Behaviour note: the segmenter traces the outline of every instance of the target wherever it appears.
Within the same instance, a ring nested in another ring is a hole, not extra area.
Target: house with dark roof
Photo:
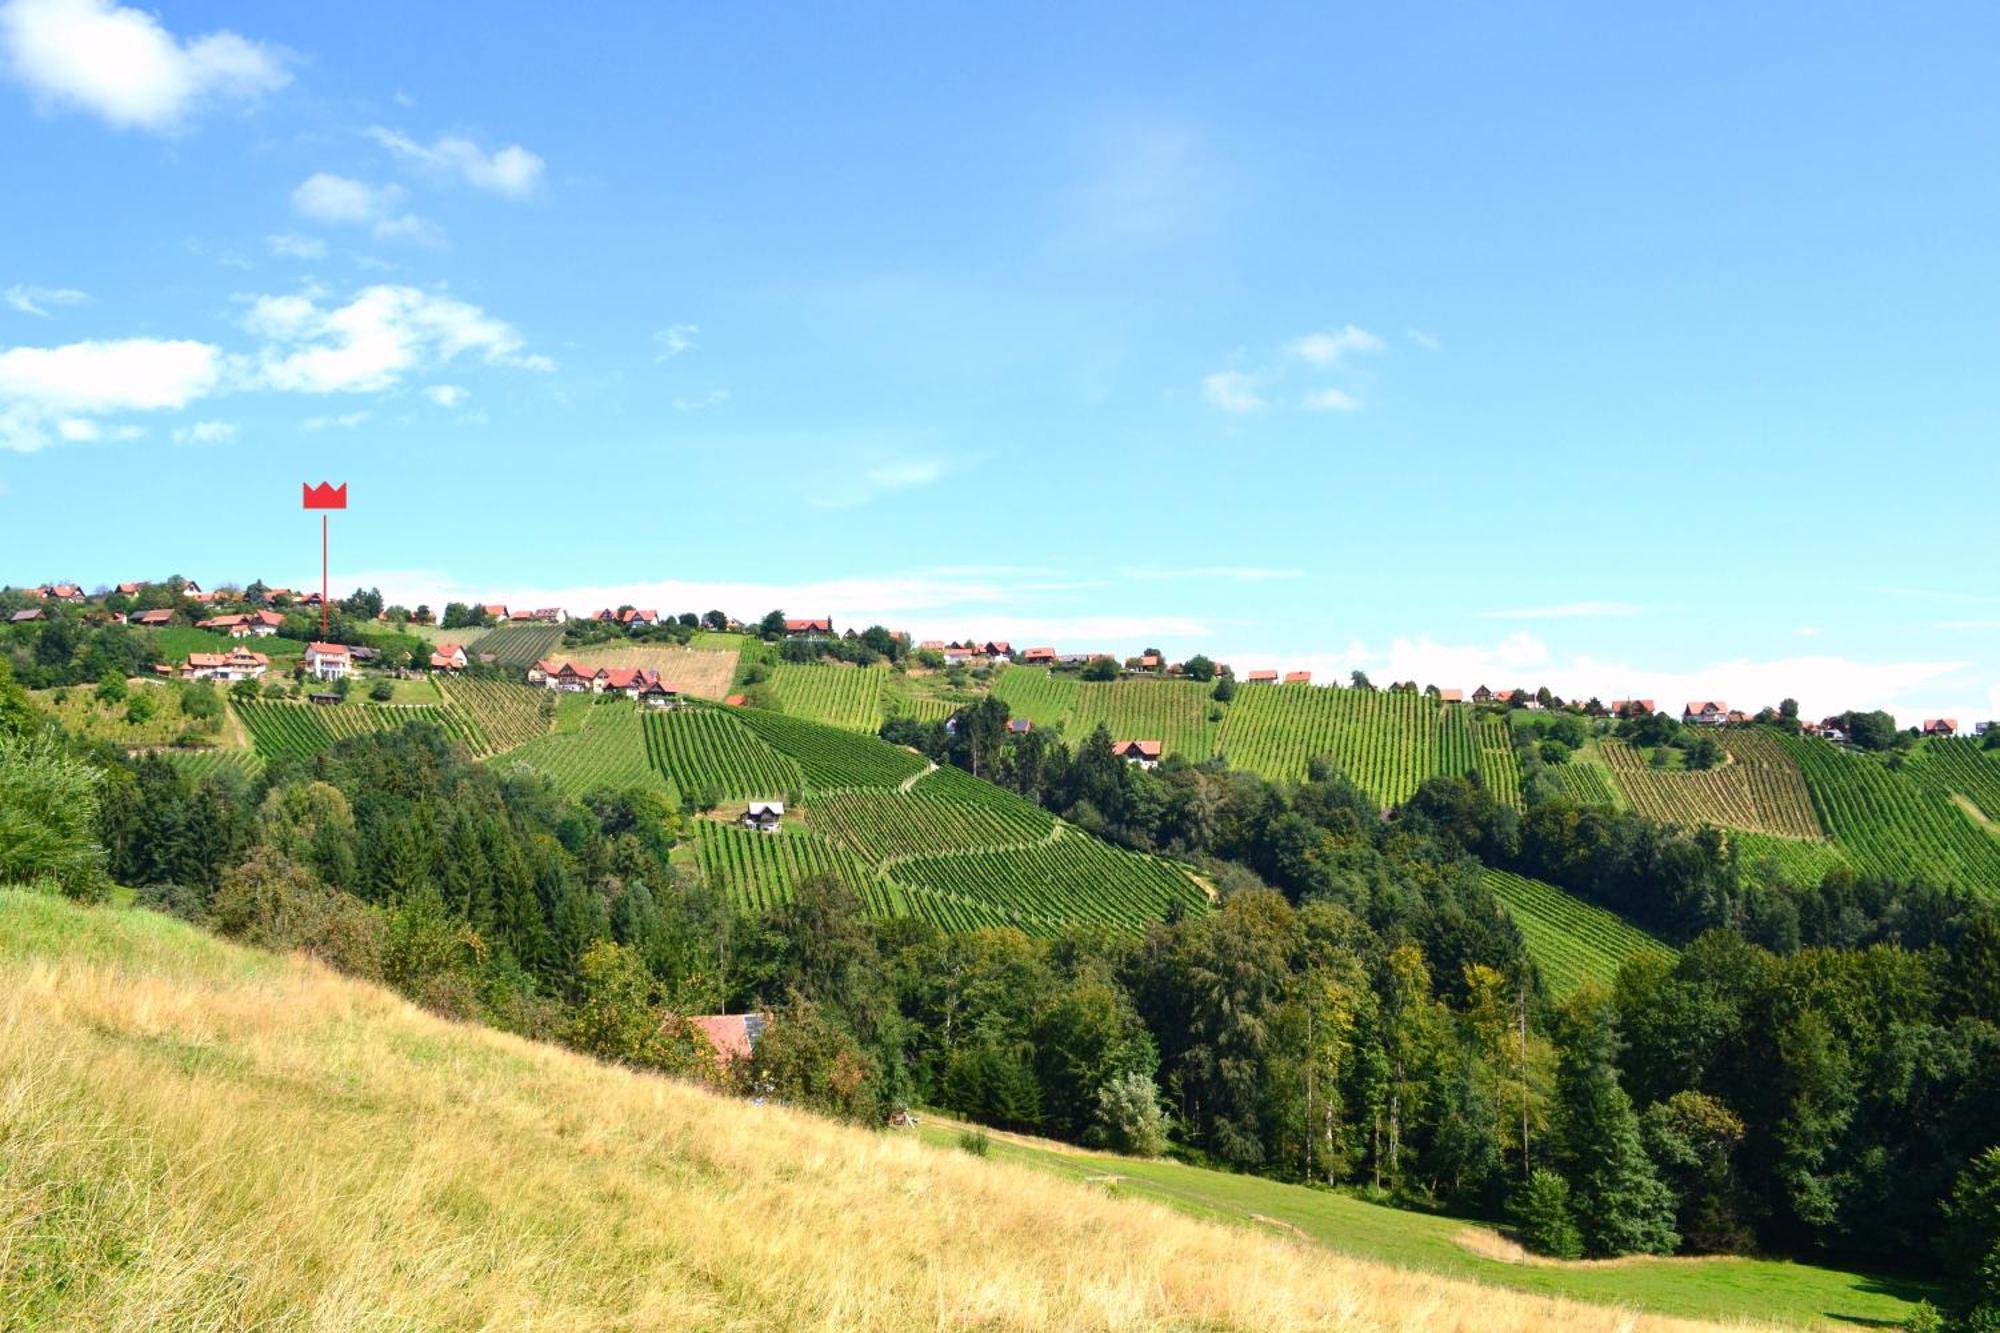
[[[13,612],[9,617],[9,623],[25,623],[41,621],[45,619],[45,613],[39,608],[29,608]]]
[[[738,822],[742,827],[770,833],[780,832],[785,811],[785,803],[781,800],[754,800],[748,802]]]

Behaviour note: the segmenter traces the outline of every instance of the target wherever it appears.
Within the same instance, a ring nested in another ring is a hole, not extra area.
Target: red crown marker
[[[337,488],[324,482],[316,487],[302,484],[303,494],[303,507],[308,510],[344,510],[347,505],[347,484],[343,483]]]

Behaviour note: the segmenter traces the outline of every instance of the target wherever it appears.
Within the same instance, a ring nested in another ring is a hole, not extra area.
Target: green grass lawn
[[[1488,1224],[1376,1205],[1345,1194],[1179,1164],[1039,1146],[995,1135],[990,1139],[990,1156],[1089,1183],[1115,1178],[1118,1193],[1155,1200],[1199,1217],[1292,1234],[1348,1255],[1539,1293],[1690,1318],[1767,1320],[1809,1327],[1894,1327],[1907,1317],[1916,1299],[1938,1295],[1922,1283],[1781,1261],[1733,1258],[1683,1259],[1638,1258],[1597,1264],[1517,1263],[1481,1257],[1455,1239],[1469,1228],[1495,1234]],[[956,1150],[960,1126],[931,1118],[917,1131],[926,1143]]]

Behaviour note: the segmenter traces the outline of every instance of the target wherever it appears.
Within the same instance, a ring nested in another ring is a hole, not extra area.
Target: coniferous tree
[[[1674,1229],[1675,1200],[1671,1190],[1660,1180],[1644,1149],[1638,1117],[1617,1075],[1619,1045],[1612,1002],[1603,990],[1588,984],[1567,1006],[1558,1072],[1557,1095],[1563,1161],[1571,1184],[1575,1214],[1586,1252],[1596,1258],[1635,1253],[1670,1253],[1680,1240]]]

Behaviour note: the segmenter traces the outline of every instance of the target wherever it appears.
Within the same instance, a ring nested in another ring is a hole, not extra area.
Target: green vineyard
[[[857,890],[873,915],[885,917],[917,916],[951,932],[1021,924],[992,907],[951,894],[910,888],[876,874],[845,850],[803,829],[793,828],[773,834],[703,820],[696,824],[691,855],[706,881],[746,908],[763,911],[790,899],[799,884],[815,875],[830,874]]]
[[[533,624],[529,625],[508,625],[493,628],[479,638],[475,647],[468,647],[468,652],[482,658],[490,654],[497,666],[524,669],[536,661],[559,653],[563,638],[563,627],[556,625]]]
[[[504,753],[548,733],[555,711],[555,697],[547,691],[509,682],[479,679],[447,678],[440,673],[435,683],[447,703],[466,720],[482,739],[481,753]]]
[[[1135,679],[1110,682],[1083,682],[1076,686],[1075,706],[1065,734],[1079,742],[1103,724],[1115,740],[1139,739],[1160,740],[1166,752],[1180,754],[1199,763],[1217,753],[1219,722],[1209,721],[1209,713],[1223,714],[1224,708],[1212,701],[1213,686],[1179,680]]]
[[[1934,790],[1966,799],[1987,821],[2000,821],[2000,751],[1984,750],[1980,741],[1968,738],[1936,738],[1925,741],[1912,755],[1906,769],[1919,781]]]
[[[847,730],[874,734],[883,719],[883,686],[887,671],[880,667],[863,668],[825,664],[780,664],[773,667],[769,679],[772,696],[783,713]]]
[[[871,865],[887,866],[898,860],[933,855],[942,850],[1018,847],[1033,845],[1054,835],[1056,820],[1029,802],[983,804],[949,799],[917,798],[899,792],[879,790],[851,790],[814,797],[810,810],[813,825],[857,852]]]
[[[1018,918],[1023,928],[1033,933],[1053,933],[1076,923],[1095,923],[1123,932],[1143,930],[1148,923],[1164,919],[1173,911],[1208,911],[1207,897],[1184,871],[1166,862],[1119,850],[1074,829],[1063,826],[1052,840],[1022,848],[981,850],[913,858],[895,864],[896,879],[915,887],[942,890],[963,898],[992,903]]]
[[[643,718],[647,751],[652,764],[668,777],[677,790],[707,806],[752,799],[797,800],[805,781],[797,762],[777,752],[732,712],[712,709],[685,708]]]
[[[1608,772],[1602,766],[1573,757],[1570,762],[1547,766],[1545,770],[1551,775],[1565,796],[1579,804],[1610,806],[1616,807],[1621,804]]]
[[[1674,950],[1610,912],[1579,899],[1554,886],[1503,871],[1486,870],[1483,880],[1508,911],[1551,994],[1562,999],[1588,979],[1609,985],[1625,961],[1642,953],[1672,957]]]
[[[231,706],[245,725],[258,755],[265,758],[310,754],[328,748],[339,740],[427,722],[438,726],[451,738],[477,751],[479,739],[461,716],[446,707],[363,704],[352,700],[332,706],[284,700],[231,701]]]
[[[225,771],[234,772],[246,778],[254,778],[262,769],[262,761],[254,751],[239,749],[186,749],[170,748],[149,752],[152,756],[167,762],[187,777],[198,780]]]
[[[1080,683],[1079,678],[1072,674],[1058,674],[1045,669],[1011,666],[1000,672],[993,685],[993,694],[1009,705],[1011,716],[1028,718],[1038,727],[1054,727],[1068,722],[1074,711]]]
[[[1774,734],[1798,763],[1819,818],[1856,868],[1898,878],[1914,877],[1989,895],[2000,894],[2000,840],[1946,793],[1890,768],[1875,756],[1848,751],[1823,740]]]
[[[1729,830],[1728,839],[1744,871],[1754,876],[1760,874],[1767,865],[1775,867],[1780,877],[1790,884],[1806,886],[1819,884],[1828,870],[1849,865],[1848,860],[1835,843],[1827,841],[1803,841],[1734,830]]]
[[[1703,771],[1655,769],[1646,754],[1622,741],[1606,738],[1600,748],[1622,792],[1637,811],[1653,819],[1691,829],[1707,824],[1812,841],[1824,836],[1798,765],[1773,732],[1760,728],[1733,728],[1721,737],[1729,761]]]
[[[599,787],[626,788],[671,787],[650,762],[639,707],[622,697],[597,700],[587,695],[574,695],[559,702],[555,727],[549,733],[510,751],[493,761],[505,770],[519,765],[545,776],[562,792],[576,797]]]
[[[824,791],[852,787],[894,787],[924,771],[928,764],[920,756],[873,738],[764,710],[740,708],[729,715],[762,737],[772,748],[796,761],[803,771],[807,788]]]

